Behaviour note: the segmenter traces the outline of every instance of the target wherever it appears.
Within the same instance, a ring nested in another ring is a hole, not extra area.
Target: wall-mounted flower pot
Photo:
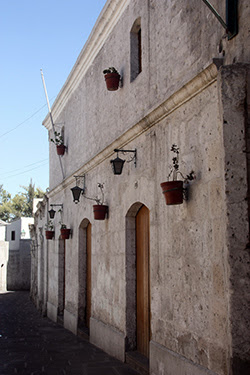
[[[71,230],[66,228],[62,228],[64,229],[61,228],[61,237],[63,240],[69,239]]]
[[[93,205],[94,219],[97,220],[105,220],[105,218],[108,212],[108,206],[104,205]]]
[[[65,152],[66,146],[64,145],[58,145],[56,146],[57,150],[57,154],[61,156],[63,156]]]
[[[47,230],[46,229],[45,234],[47,240],[52,240],[54,236],[55,231],[54,233],[54,231]]]
[[[119,87],[120,76],[119,73],[108,73],[103,77],[105,77],[106,85],[108,90],[111,91],[116,91]]]
[[[169,182],[165,182],[161,183],[161,185],[162,191],[165,197],[166,204],[169,205],[173,205],[182,204],[183,202],[183,181],[167,181]]]

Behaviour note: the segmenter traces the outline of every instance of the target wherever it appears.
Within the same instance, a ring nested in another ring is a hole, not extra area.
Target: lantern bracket
[[[96,204],[100,205],[98,204],[102,205],[104,202],[104,193],[103,191],[104,187],[104,183],[100,184],[102,183],[98,183],[97,185],[99,189],[100,187],[102,197],[100,200],[97,196],[96,198],[89,197],[85,195],[84,194],[84,198],[88,199],[89,200],[95,201],[96,203]]]
[[[50,207],[54,208],[52,207],[56,206],[60,206],[62,210],[63,208],[63,204],[50,204]]]
[[[79,185],[82,178],[82,186],[81,190],[82,188],[82,193],[80,194],[84,194],[86,189],[85,182],[85,174],[80,176],[74,175],[74,177],[76,180],[76,184],[78,187],[78,183]]]
[[[116,149],[114,149],[114,152],[117,152],[117,156],[118,158],[118,153],[120,152],[124,154],[127,153],[134,153],[133,157],[129,160],[126,160],[126,162],[130,162],[134,161],[134,164],[136,168],[137,162],[137,151],[136,149],[132,150]]]
[[[202,0],[208,7],[212,12],[221,24],[226,30],[227,35],[229,40],[231,39],[238,34],[238,0],[226,0],[226,22],[224,21],[220,15],[208,0]]]

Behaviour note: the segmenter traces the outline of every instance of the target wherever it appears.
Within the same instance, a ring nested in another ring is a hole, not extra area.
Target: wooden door
[[[61,240],[63,241],[63,256],[62,254],[63,260],[63,272],[62,270],[63,276],[62,276],[63,278],[63,311],[65,307],[66,290],[66,264],[65,247],[65,240]]]
[[[137,349],[139,352],[147,357],[149,356],[150,324],[150,306],[149,283],[149,211],[144,205],[138,213],[136,217],[136,271],[137,279],[136,284],[137,298],[136,296],[137,304]]]
[[[66,285],[65,278],[65,269],[66,265],[65,254],[65,240],[64,240],[60,238],[59,241],[59,252],[58,257],[59,255],[58,264],[58,313],[59,315],[63,315],[64,310],[65,306],[65,291]]]
[[[86,229],[86,325],[89,329],[90,324],[91,308],[91,223],[89,223]]]

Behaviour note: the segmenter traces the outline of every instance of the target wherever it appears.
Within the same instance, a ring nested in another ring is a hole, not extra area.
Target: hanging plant
[[[170,172],[168,176],[168,180],[173,175],[173,181],[168,181],[161,183],[162,192],[163,192],[165,199],[167,205],[173,205],[182,204],[185,191],[184,184],[188,183],[195,178],[193,170],[192,172],[184,178],[183,174],[179,171],[179,149],[176,144],[172,144],[171,150],[174,154],[172,161],[173,165],[170,168]],[[184,180],[177,180],[179,174]]]
[[[105,219],[108,215],[108,206],[103,204],[104,202],[104,195],[103,188],[104,184],[98,183],[98,187],[100,188],[101,192],[101,199],[97,198],[99,197],[94,198],[88,197],[85,194],[84,197],[85,198],[96,202],[95,206],[94,204],[93,207],[94,219],[97,220],[105,220]]]
[[[115,91],[119,88],[120,76],[120,75],[117,70],[113,67],[109,67],[109,68],[104,70],[103,73],[105,78],[107,89],[110,91]]]
[[[61,239],[65,240],[68,239],[69,239],[71,231],[65,224],[61,223],[61,230],[60,228],[61,235]]]
[[[51,142],[53,142],[56,146],[57,150],[57,154],[61,156],[63,156],[65,152],[66,146],[65,147],[63,137],[60,132],[56,132],[55,130],[54,135],[55,139],[51,138]]]
[[[47,240],[51,240],[53,239],[55,234],[54,229],[54,225],[51,219],[50,221],[49,219],[48,223],[45,224],[45,236]]]
[[[108,206],[106,205],[100,204],[96,204],[98,205],[93,205],[93,209],[94,217],[95,220],[105,220],[106,216],[108,213]]]
[[[95,200],[97,204],[93,206],[94,219],[97,220],[105,220],[105,219],[108,214],[108,206],[103,204],[104,202],[104,194],[103,190],[104,184],[98,183],[98,187],[100,188],[102,197],[101,199],[96,198]]]

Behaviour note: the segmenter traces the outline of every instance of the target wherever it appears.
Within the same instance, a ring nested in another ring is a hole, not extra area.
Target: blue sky
[[[52,104],[67,78],[97,19],[107,0],[45,0],[41,1],[31,0],[1,0],[0,5],[0,38],[1,52],[0,75],[0,148],[1,152],[0,175],[0,183],[12,196],[24,190],[19,186],[27,186],[32,178],[33,183],[44,190],[49,186],[48,140],[47,131],[41,124],[48,112],[40,71],[43,68],[50,104]]]

